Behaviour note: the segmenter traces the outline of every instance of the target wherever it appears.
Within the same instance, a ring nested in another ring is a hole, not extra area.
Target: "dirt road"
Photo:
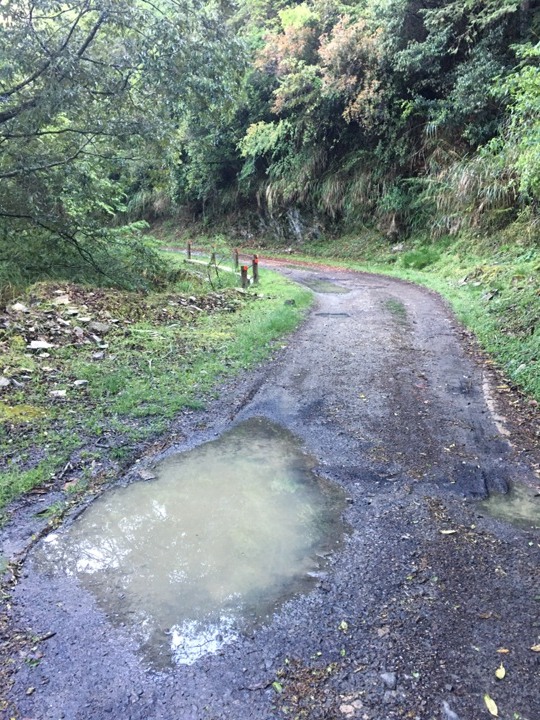
[[[48,639],[36,644],[35,656],[15,657],[18,669],[11,698],[21,718],[84,720],[110,718],[130,720],[185,719],[267,720],[281,718],[390,720],[394,718],[472,720],[490,716],[483,696],[490,695],[504,720],[540,720],[540,653],[530,649],[540,644],[539,534],[490,517],[477,501],[490,493],[507,492],[509,482],[538,485],[538,478],[500,432],[485,398],[483,369],[465,349],[463,333],[439,298],[411,285],[381,277],[292,267],[282,271],[315,289],[317,302],[309,318],[273,362],[228,389],[212,407],[182,419],[188,449],[250,417],[267,417],[295,433],[318,462],[317,472],[344,488],[348,499],[345,520],[350,529],[313,591],[285,602],[273,618],[214,655],[164,671],[148,670],[126,626],[114,626],[72,577],[40,575],[30,557],[14,596],[16,625]],[[502,663],[507,674],[501,680],[494,673]],[[13,527],[3,533],[13,542]]]

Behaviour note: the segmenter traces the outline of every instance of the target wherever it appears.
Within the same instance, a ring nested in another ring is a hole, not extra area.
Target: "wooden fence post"
[[[247,289],[249,287],[248,270],[248,266],[246,265],[242,265],[241,270],[241,284],[243,289]]]
[[[253,280],[254,284],[258,284],[259,280],[259,268],[258,264],[259,262],[258,255],[256,254],[254,255],[253,256],[252,266]]]
[[[234,251],[234,266],[235,270],[238,270],[239,266],[239,252],[237,248],[235,248]]]
[[[192,248],[191,241],[188,241],[187,244],[187,259],[190,260],[191,258]]]

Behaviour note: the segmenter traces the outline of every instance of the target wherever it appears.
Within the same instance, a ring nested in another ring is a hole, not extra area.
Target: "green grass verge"
[[[263,271],[260,284],[243,294],[230,286],[237,283],[235,276],[225,274],[214,292],[202,291],[204,278],[180,278],[176,286],[160,294],[121,293],[69,285],[38,286],[20,300],[30,311],[14,318],[0,339],[3,349],[2,374],[12,382],[0,398],[0,456],[4,459],[0,467],[0,508],[34,487],[63,479],[63,469],[69,461],[69,488],[83,487],[113,461],[117,468],[132,461],[141,441],[149,440],[165,430],[171,419],[183,409],[202,407],[223,380],[242,372],[268,357],[285,336],[299,324],[311,302],[312,294],[274,273]],[[83,313],[112,325],[97,346],[91,341],[75,342],[73,335]],[[31,328],[52,334],[54,347],[44,353],[28,352]],[[55,300],[62,292],[71,298],[68,305],[55,305]],[[170,264],[181,266],[181,258],[171,254]],[[77,315],[69,315],[76,305],[85,308]],[[50,394],[65,391],[64,398]]]

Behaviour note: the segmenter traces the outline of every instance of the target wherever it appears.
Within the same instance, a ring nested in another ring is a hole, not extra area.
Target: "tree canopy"
[[[421,226],[452,233],[467,223],[505,223],[523,213],[536,216],[540,189],[539,150],[539,10],[534,0],[212,0],[2,0],[0,8],[0,255],[5,268],[2,278],[85,273],[111,281],[140,282],[158,272],[158,260],[140,233],[139,219],[184,208],[196,216],[218,215],[234,209],[285,220],[293,210],[329,226],[355,222],[374,222],[391,237]]]
[[[129,198],[141,185],[163,183],[163,169],[173,159],[175,142],[183,118],[196,106],[199,113],[215,114],[216,100],[221,96],[225,107],[234,85],[235,43],[216,10],[192,0],[74,0],[70,2],[30,1],[4,2],[0,5],[0,206],[0,255],[8,256],[14,270],[31,275],[33,266],[40,274],[80,265],[82,272],[118,278],[120,271],[128,279],[130,262],[150,262],[151,255],[143,242],[133,243],[138,230],[114,227],[128,209]],[[135,267],[133,279],[141,268]]]

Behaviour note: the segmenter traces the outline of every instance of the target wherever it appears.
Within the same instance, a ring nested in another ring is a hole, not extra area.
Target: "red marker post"
[[[255,254],[253,257],[252,264],[252,268],[253,278],[254,284],[258,284],[259,280],[259,267],[258,263],[259,263],[258,255]]]
[[[244,264],[241,268],[241,284],[243,289],[247,289],[249,287],[248,270],[248,266]]]

